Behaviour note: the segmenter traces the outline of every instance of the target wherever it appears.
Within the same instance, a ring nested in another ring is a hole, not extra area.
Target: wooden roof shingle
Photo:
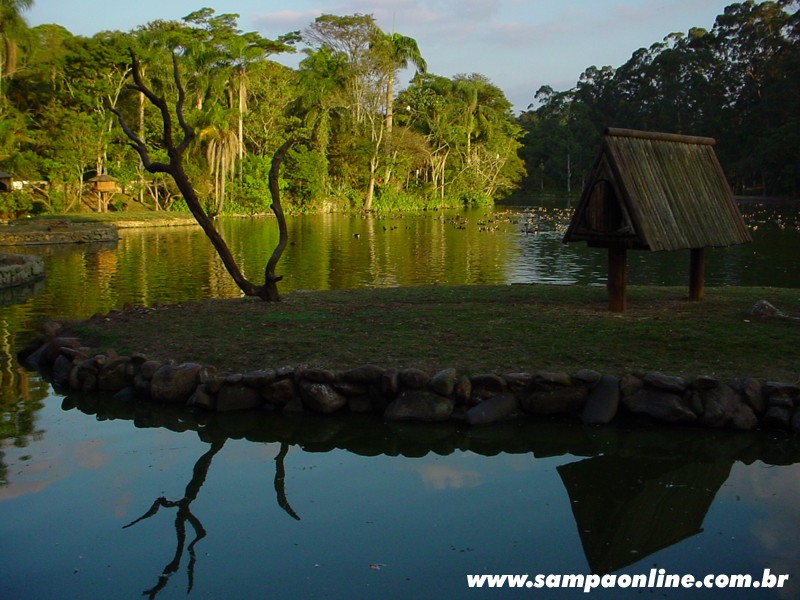
[[[611,128],[606,131],[601,152],[584,189],[573,219],[564,237],[563,242],[586,241],[593,245],[619,245],[656,251],[728,246],[752,241],[713,149],[716,140],[709,138]],[[608,191],[598,193],[597,188],[602,182]],[[614,227],[597,225],[599,223],[616,223]],[[613,211],[614,216],[602,215]]]

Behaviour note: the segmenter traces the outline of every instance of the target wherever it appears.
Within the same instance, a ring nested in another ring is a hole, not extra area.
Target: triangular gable
[[[654,251],[727,246],[752,241],[748,233],[713,149],[714,139],[707,138],[628,130],[610,129],[606,132],[601,153],[584,190],[573,220],[563,242],[586,241],[592,245],[650,249]],[[609,182],[616,201],[607,203],[608,215],[595,214],[599,208],[597,187],[605,185],[604,180]],[[622,225],[632,227],[631,237],[620,236],[620,232],[609,227],[614,221],[617,206],[624,218]],[[599,224],[605,224],[605,228],[591,229]]]

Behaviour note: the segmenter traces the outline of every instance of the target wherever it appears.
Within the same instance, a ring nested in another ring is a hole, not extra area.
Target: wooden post
[[[691,249],[690,262],[690,270],[689,297],[690,301],[699,301],[703,299],[704,293],[704,248],[695,248]]]
[[[610,246],[608,250],[608,277],[607,284],[609,307],[610,311],[619,313],[626,312],[627,261],[627,249],[622,246]]]

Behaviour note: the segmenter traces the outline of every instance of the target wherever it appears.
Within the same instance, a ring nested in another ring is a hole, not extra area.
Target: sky
[[[179,20],[194,11],[207,6],[218,12],[239,14],[239,28],[244,31],[256,31],[268,38],[306,28],[320,14],[351,15],[358,13],[374,15],[378,25],[387,33],[394,32],[416,39],[430,73],[448,78],[459,74],[480,73],[503,91],[518,114],[534,102],[535,92],[545,84],[558,91],[572,88],[588,66],[622,66],[638,48],[647,47],[674,32],[686,32],[693,27],[712,29],[716,16],[735,0],[282,0],[82,0],[34,0],[34,7],[24,14],[30,26],[56,22],[77,35],[91,36],[103,30],[129,31],[153,20]],[[296,67],[298,58],[275,57],[280,62]],[[414,72],[401,73],[400,87],[404,87]]]

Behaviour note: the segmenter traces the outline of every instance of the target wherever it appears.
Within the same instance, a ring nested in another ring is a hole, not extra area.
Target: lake
[[[580,589],[469,589],[466,576],[486,574],[553,574],[612,575],[623,585],[637,575],[719,576],[720,585],[739,573],[761,583],[765,571],[791,576],[783,588],[739,589],[700,588],[594,589],[588,596],[606,598],[644,594],[673,598],[796,598],[800,593],[800,512],[800,440],[780,434],[715,432],[627,423],[594,429],[564,422],[508,423],[472,429],[457,425],[387,424],[375,418],[308,418],[261,415],[196,416],[184,411],[116,402],[106,397],[56,394],[44,380],[17,367],[13,352],[47,316],[87,316],[123,306],[240,295],[197,227],[124,230],[116,246],[61,246],[10,249],[44,256],[48,279],[28,289],[6,290],[0,298],[0,560],[0,598],[425,598],[586,597]],[[603,285],[605,252],[559,242],[571,214],[564,201],[541,207],[501,207],[491,210],[369,217],[322,214],[290,219],[291,244],[278,267],[281,291],[405,285],[558,284]],[[743,209],[755,243],[708,253],[706,284],[798,287],[800,223],[796,205],[751,203]],[[278,238],[272,219],[228,219],[220,225],[246,272],[256,279]],[[687,285],[689,255],[629,253],[631,284]]]

